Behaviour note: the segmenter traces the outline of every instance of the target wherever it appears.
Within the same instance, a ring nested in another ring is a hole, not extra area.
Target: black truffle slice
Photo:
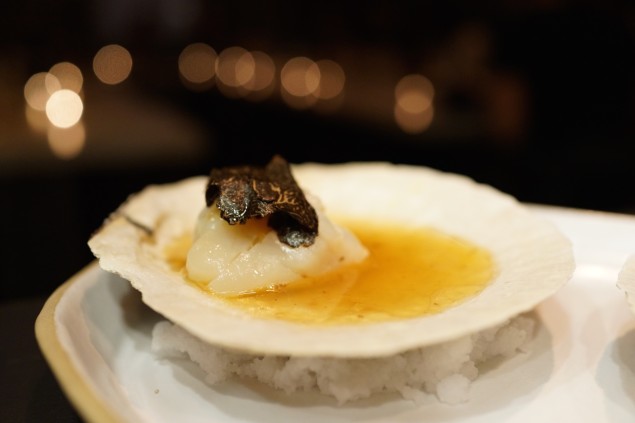
[[[216,203],[222,218],[230,224],[244,223],[251,218],[269,217],[268,225],[276,231],[280,241],[292,247],[308,246],[312,245],[318,232],[318,220],[316,212],[307,200],[291,173],[288,163],[281,156],[275,155],[265,167],[240,166],[212,169],[206,191],[206,202],[208,207]]]

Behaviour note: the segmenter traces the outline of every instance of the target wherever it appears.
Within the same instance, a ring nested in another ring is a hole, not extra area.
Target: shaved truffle
[[[292,247],[308,246],[312,245],[318,232],[318,219],[315,210],[307,200],[291,173],[289,165],[285,159],[277,155],[264,167],[242,166],[218,168],[211,171],[205,195],[208,208],[216,203],[222,218],[231,225],[245,223],[248,219],[269,217],[268,225],[276,231],[280,241]]]

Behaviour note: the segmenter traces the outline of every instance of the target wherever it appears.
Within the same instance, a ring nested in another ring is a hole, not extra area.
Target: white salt
[[[205,343],[178,326],[166,321],[159,323],[154,327],[152,349],[163,358],[176,359],[188,358],[198,364],[207,375],[206,382],[212,384],[231,378],[249,378],[254,379],[290,394],[301,391],[317,391],[335,398],[340,404],[368,397],[378,392],[397,392],[407,399],[420,403],[427,394],[435,394],[442,403],[455,404],[469,400],[470,383],[478,377],[480,364],[497,357],[508,357],[523,351],[533,334],[534,320],[525,316],[519,316],[504,324],[445,343],[415,349],[388,357],[351,359],[312,357],[265,356],[241,353]]]

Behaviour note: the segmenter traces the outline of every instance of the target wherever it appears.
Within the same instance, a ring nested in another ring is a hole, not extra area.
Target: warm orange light
[[[31,76],[24,86],[24,96],[28,105],[34,109],[40,111],[45,111],[46,103],[51,95],[57,90],[61,89],[61,85],[59,81],[55,76],[45,72],[40,72]]]
[[[266,53],[259,51],[250,52],[254,62],[254,72],[253,77],[246,85],[247,88],[253,91],[261,91],[266,90],[272,86],[274,81],[276,68],[273,59]]]
[[[112,44],[103,47],[95,54],[93,61],[93,69],[97,78],[104,83],[112,85],[121,83],[128,78],[131,72],[133,63],[132,57],[128,50],[121,46],[116,44]]]
[[[245,68],[248,64],[249,60],[242,59],[248,52],[244,48],[235,46],[224,49],[219,55],[217,61],[216,72],[219,80],[225,85],[231,87],[236,87],[244,83],[244,79],[247,77]]]
[[[245,98],[255,101],[260,101],[265,99],[273,93],[275,86],[276,67],[272,58],[266,53],[259,51],[252,51],[250,54],[254,62],[254,69],[253,76],[243,87],[248,91]]]
[[[344,71],[340,65],[334,61],[330,60],[321,60],[316,62],[313,66],[317,67],[320,76],[319,83],[319,87],[315,94],[320,100],[330,100],[342,94],[345,84],[345,75]]]
[[[83,85],[83,76],[81,70],[75,65],[69,62],[61,62],[52,66],[49,71],[49,74],[55,76],[63,89],[68,89],[77,93],[80,93]]]
[[[306,71],[305,76],[305,82],[307,90],[309,95],[315,94],[320,86],[321,80],[321,71],[319,67],[312,63]]]
[[[423,112],[432,105],[434,94],[434,89],[432,84],[424,75],[412,74],[403,77],[398,83],[395,89],[395,95],[397,106],[407,112],[414,114]]]
[[[434,114],[434,108],[430,107],[420,113],[410,113],[402,108],[395,105],[394,112],[395,120],[399,127],[406,133],[415,134],[426,131],[430,126],[433,120]]]
[[[422,132],[428,129],[432,122],[434,115],[433,101],[434,95],[434,88],[431,82],[425,76],[417,74],[412,74],[403,77],[398,83],[395,88],[395,100],[394,115],[396,122],[401,129],[405,132],[414,134]]]
[[[320,68],[310,59],[306,57],[296,57],[289,60],[283,67],[281,71],[281,81],[282,89],[292,96],[299,97],[306,97],[315,93],[320,84],[321,75]]]
[[[255,61],[251,52],[245,52],[240,56],[236,62],[235,67],[235,80],[237,85],[241,86],[246,88],[249,84],[254,78],[255,74]]]
[[[83,112],[83,103],[78,94],[73,91],[66,89],[61,89],[52,94],[46,104],[46,114],[51,124],[60,128],[67,128],[72,126],[79,122]]]
[[[255,76],[255,60],[252,54],[242,47],[234,46],[224,50],[219,54],[216,67],[216,72],[219,83],[219,90],[228,97],[243,97],[249,94],[250,90],[248,87]]]
[[[86,137],[86,132],[83,124],[80,121],[79,123],[69,128],[61,128],[54,126],[50,126],[47,133],[47,139],[49,147],[54,154],[56,156],[62,159],[71,159],[77,156],[84,149]]]
[[[204,43],[193,43],[184,48],[179,57],[178,62],[179,73],[188,87],[195,89],[202,89],[209,88],[213,83],[213,79],[216,72],[216,63],[218,55],[212,47]]]

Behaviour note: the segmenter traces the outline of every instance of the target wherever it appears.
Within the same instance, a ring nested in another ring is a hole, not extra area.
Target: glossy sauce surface
[[[492,256],[488,251],[471,243],[429,228],[409,228],[366,223],[362,224],[346,225],[370,251],[369,258],[363,264],[345,268],[317,278],[309,278],[268,290],[236,297],[217,297],[258,317],[280,319],[308,324],[327,325],[381,322],[438,313],[481,292],[493,278],[496,270]],[[183,267],[189,238],[185,237],[175,243],[168,253],[173,268]]]

